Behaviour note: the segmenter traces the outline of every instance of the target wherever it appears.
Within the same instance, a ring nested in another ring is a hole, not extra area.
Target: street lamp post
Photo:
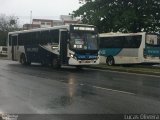
[[[30,22],[31,30],[33,26],[32,25],[32,9],[30,12]]]

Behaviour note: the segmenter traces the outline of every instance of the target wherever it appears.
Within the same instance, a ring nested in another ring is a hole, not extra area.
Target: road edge
[[[97,66],[89,66],[86,68],[90,68],[100,70],[104,70],[108,71],[106,70],[113,71],[122,72],[131,73],[142,74],[149,75],[153,75],[160,76],[160,72],[147,71],[137,70],[139,69],[135,70],[128,69],[114,68],[109,68]]]

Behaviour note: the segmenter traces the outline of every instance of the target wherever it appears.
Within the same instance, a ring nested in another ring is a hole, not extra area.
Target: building
[[[63,20],[53,20],[53,26],[59,26],[65,24],[61,21]]]
[[[53,20],[41,19],[33,19],[32,22],[33,25],[38,25],[42,28],[48,27],[52,27],[53,25]]]
[[[24,24],[23,26],[23,30],[33,29],[40,28],[40,25],[36,24]]]
[[[75,24],[80,22],[80,20],[76,19],[69,15],[61,15],[60,18],[60,20],[56,20],[42,19],[34,19],[32,20],[32,24],[24,24],[23,27],[24,30],[30,29],[41,28],[51,27],[55,26],[66,25],[71,24]]]
[[[60,18],[62,21],[64,25],[71,24],[76,24],[80,22],[80,20],[72,17],[71,15],[61,15]]]

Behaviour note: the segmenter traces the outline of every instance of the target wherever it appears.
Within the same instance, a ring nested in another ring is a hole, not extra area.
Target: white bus
[[[54,67],[59,67],[62,65],[71,65],[75,66],[92,65],[97,64],[99,63],[98,56],[98,33],[96,27],[91,25],[76,24],[74,25],[67,25],[59,26],[48,28],[41,28],[29,30],[20,31],[14,32],[10,32],[8,35],[8,58],[16,61],[20,61],[21,64],[30,64],[33,62],[52,65]]]
[[[160,35],[156,34],[148,34],[144,32],[139,32],[141,33],[103,33],[99,35],[100,37],[100,48],[99,53],[100,59],[100,63],[107,63],[108,65],[121,64],[130,64],[149,63],[160,63]]]
[[[0,46],[0,55],[3,56],[7,56],[7,46]]]

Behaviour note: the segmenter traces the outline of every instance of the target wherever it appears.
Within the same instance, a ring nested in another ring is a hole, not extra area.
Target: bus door
[[[12,56],[12,60],[18,60],[17,56],[18,57],[17,53],[18,55],[17,51],[18,53],[18,35],[13,35],[11,38],[11,43],[12,47],[11,50],[12,54],[11,52]]]
[[[60,30],[60,60],[61,64],[68,64],[67,51],[67,45],[68,35],[68,31],[66,30]]]

